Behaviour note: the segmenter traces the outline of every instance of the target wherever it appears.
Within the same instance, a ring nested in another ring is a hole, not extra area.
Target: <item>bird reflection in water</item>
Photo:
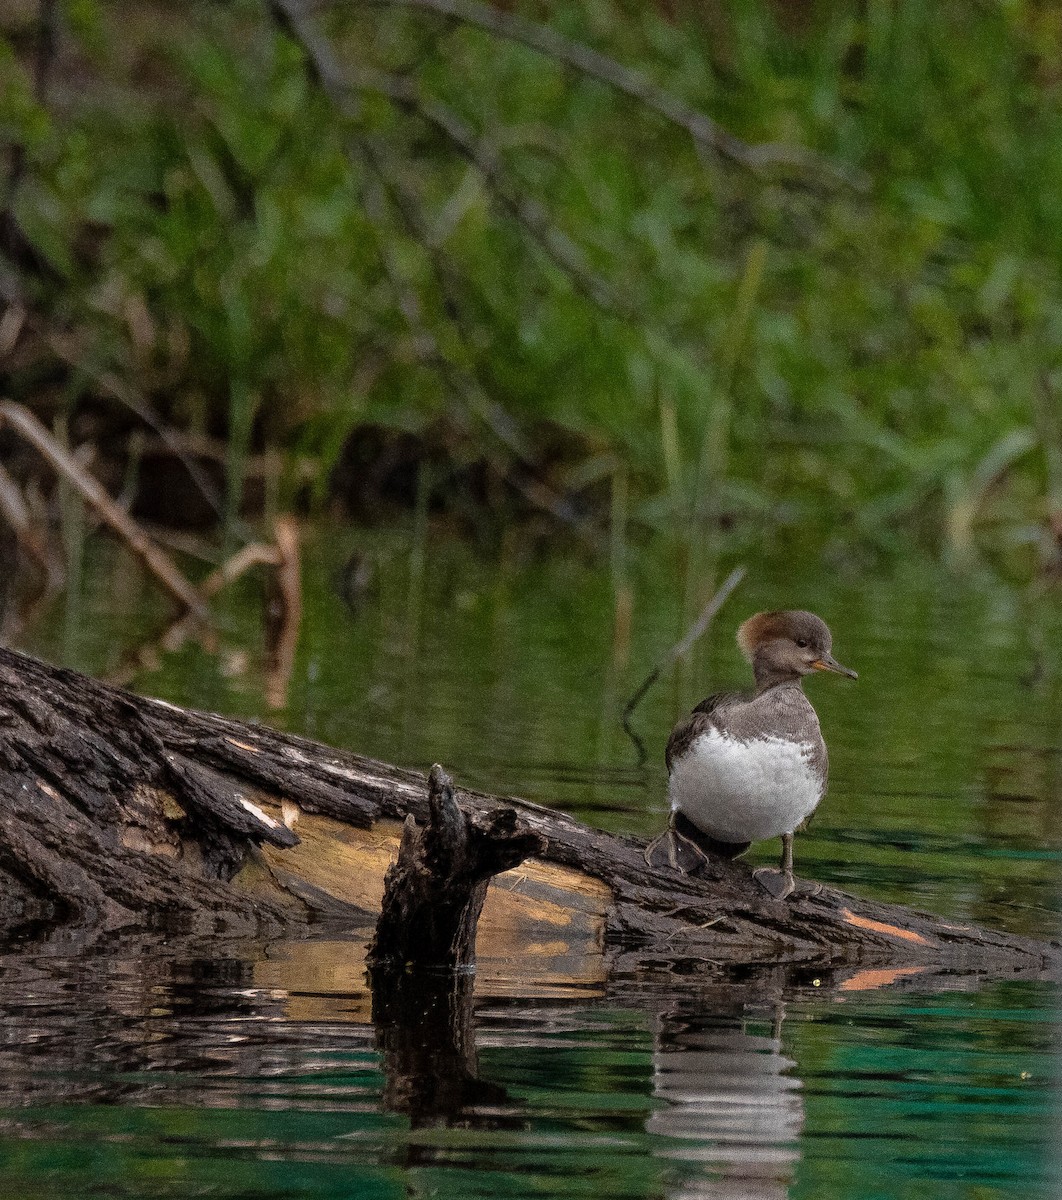
[[[671,1176],[674,1181],[666,1193],[670,1200],[781,1200],[789,1195],[799,1156],[798,1141],[805,1120],[801,1081],[792,1073],[796,1063],[781,1052],[781,1009],[772,1019],[760,1022],[685,1012],[661,1014],[655,1038],[653,1090],[658,1106],[647,1121],[647,1131],[668,1141],[656,1152],[683,1164]]]

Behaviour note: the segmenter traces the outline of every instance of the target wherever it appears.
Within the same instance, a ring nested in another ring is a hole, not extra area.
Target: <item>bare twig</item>
[[[400,308],[413,333],[414,345],[422,362],[435,368],[466,406],[508,450],[533,471],[536,466],[533,455],[510,415],[485,393],[473,375],[455,366],[447,357],[424,317],[419,296],[404,278],[402,270],[388,244],[380,244],[381,261],[394,288]],[[462,342],[466,340],[457,317],[458,306],[449,270],[442,261],[417,210],[417,202],[387,163],[387,152],[377,139],[347,131],[347,155],[367,176],[365,192],[366,205],[375,222],[384,222],[388,200],[396,209],[409,237],[424,250],[442,295],[453,330]],[[313,20],[311,7],[298,0],[267,0],[275,23],[304,50],[311,74],[339,112],[353,123],[361,108],[328,39]],[[509,478],[531,502],[572,527],[596,548],[600,541],[568,501],[539,480],[528,480],[510,471]]]
[[[179,436],[153,413],[147,401],[124,381],[109,371],[93,375],[94,380],[102,390],[128,409],[153,431],[184,467],[189,477],[209,507],[218,518],[222,517],[223,506],[219,492],[207,475],[185,449]]]
[[[234,582],[255,565],[279,566],[280,556],[276,547],[265,543],[251,543],[243,547],[209,574],[200,585],[199,591],[206,601],[213,598],[225,587]],[[155,642],[161,649],[170,653],[180,649],[197,627],[198,623],[193,615],[187,614],[173,623]]]
[[[146,399],[130,384],[109,371],[99,371],[89,366],[64,343],[62,332],[56,330],[37,317],[29,315],[26,321],[29,327],[45,340],[55,356],[74,371],[91,379],[101,391],[125,407],[154,432],[181,463],[205,501],[217,517],[221,517],[223,507],[219,493],[207,475],[185,449],[179,436],[155,415]]]
[[[654,683],[658,680],[664,669],[685,656],[696,642],[706,631],[725,602],[745,577],[746,569],[740,565],[730,573],[702,610],[697,619],[684,636],[653,668],[625,705],[622,717],[623,728],[634,743],[638,754],[638,765],[642,766],[647,757],[644,743],[632,727],[631,718],[634,710]]]
[[[257,565],[275,568],[276,598],[269,603],[277,612],[267,612],[266,623],[269,662],[266,683],[267,705],[274,709],[285,706],[301,622],[302,598],[298,530],[294,518],[283,516],[277,519],[274,528],[275,544],[256,542],[243,547],[211,572],[201,584],[199,589],[204,599],[211,599]],[[176,653],[201,627],[192,614],[185,614],[167,628],[162,635],[143,644],[125,658],[121,665],[109,675],[108,681],[119,686],[127,686],[140,670],[158,668],[161,653]]]
[[[63,572],[54,555],[50,555],[36,532],[32,518],[22,490],[4,466],[0,463],[0,513],[11,528],[18,542],[38,564],[44,573],[46,585],[49,589],[57,586],[62,578]]]
[[[773,165],[787,165],[826,173],[851,186],[862,186],[861,182],[844,169],[803,148],[771,143],[752,145],[736,137],[704,113],[652,82],[649,78],[602,53],[565,36],[550,27],[505,10],[470,0],[359,0],[364,5],[416,8],[475,26],[503,38],[520,43],[630,97],[687,132],[696,143],[751,171],[761,171]],[[333,7],[336,0],[314,0],[316,7]]]
[[[266,696],[268,707],[274,710],[285,707],[293,671],[302,613],[302,593],[298,525],[292,516],[282,516],[275,521],[275,533],[277,560],[275,578],[276,588],[269,605],[266,622],[269,659],[266,686]]]
[[[607,282],[589,267],[580,247],[552,221],[543,206],[517,189],[509,180],[497,149],[478,137],[454,110],[436,100],[425,98],[411,81],[388,73],[360,69],[351,73],[351,84],[360,91],[376,91],[419,117],[438,131],[478,170],[485,184],[501,206],[521,225],[554,263],[569,276],[577,289],[600,307],[607,310],[619,310],[624,307]]]
[[[455,317],[457,306],[449,273],[432,244],[417,209],[417,202],[387,163],[387,152],[377,138],[353,130],[360,113],[360,103],[335,54],[331,43],[311,17],[310,8],[296,0],[268,0],[268,8],[276,24],[304,51],[310,75],[347,122],[345,145],[348,158],[365,177],[364,196],[367,211],[375,223],[382,225],[387,219],[389,202],[398,213],[409,237],[426,253],[455,330],[460,330]],[[527,463],[533,457],[507,414],[497,421],[496,406],[487,397],[480,397],[474,380],[467,378],[446,359],[438,340],[424,318],[420,297],[407,281],[394,250],[385,239],[380,239],[379,251],[382,265],[391,283],[400,310],[413,333],[413,348],[421,361],[436,368],[442,377],[513,453]]]
[[[107,525],[119,535],[175,600],[201,620],[209,620],[209,614],[201,596],[168,555],[148,537],[124,510],[119,507],[102,487],[51,434],[25,406],[3,399],[0,403],[0,425],[6,424],[37,450],[55,470],[68,480]]]
[[[125,656],[119,666],[108,674],[107,681],[116,686],[128,686],[140,670],[156,669],[160,665],[160,653],[173,653],[182,648],[193,634],[202,629],[201,623],[191,614],[186,613],[171,624],[160,636],[150,639]],[[204,579],[199,589],[204,599],[209,600],[255,565],[279,566],[280,554],[276,546],[258,542],[246,545],[221,564]]]

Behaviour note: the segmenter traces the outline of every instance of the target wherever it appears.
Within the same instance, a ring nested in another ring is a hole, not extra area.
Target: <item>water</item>
[[[758,968],[722,984],[637,977],[534,981],[518,961],[484,960],[476,984],[474,1024],[459,1061],[412,1058],[373,1030],[359,934],[341,942],[226,945],[144,937],[18,945],[0,953],[0,1197],[286,1197],[966,1197],[1059,1195],[1057,987],[1049,983],[955,979],[928,991],[917,975],[851,971],[837,979]],[[670,721],[696,698],[746,677],[730,635],[738,619],[760,606],[811,606],[834,626],[836,654],[861,672],[858,685],[829,677],[808,682],[831,748],[831,794],[797,848],[798,871],[868,894],[1039,936],[1057,936],[1062,773],[1062,624],[1055,599],[983,573],[965,580],[914,562],[867,575],[824,564],[755,564],[696,661],[651,690],[636,720],[653,758],[641,768],[616,718],[624,699],[683,628],[677,568],[665,548],[633,556],[631,639],[615,626],[612,577],[573,558],[482,560],[441,536],[417,547],[404,535],[322,530],[307,545],[306,624],[286,709],[265,711],[255,589],[250,583],[228,599],[221,656],[190,648],[137,678],[137,687],[179,701],[265,719],[382,758],[422,766],[441,759],[461,782],[550,802],[610,829],[650,833],[663,821],[661,750]],[[52,608],[24,641],[49,657],[104,674],[159,623],[160,607],[111,547],[97,547],[74,604]],[[341,563],[356,550],[373,566],[373,583],[353,614],[333,586]]]

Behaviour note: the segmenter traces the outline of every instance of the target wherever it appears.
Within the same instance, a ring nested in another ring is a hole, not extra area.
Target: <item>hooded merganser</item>
[[[706,851],[732,859],[745,851],[752,842],[782,835],[781,869],[761,868],[754,873],[760,884],[778,900],[793,892],[793,833],[811,816],[825,793],[828,759],[817,716],[802,689],[802,677],[816,671],[832,671],[854,679],[858,676],[831,656],[831,632],[820,618],[806,610],[757,613],[738,628],[737,643],[755,673],[755,692],[715,694],[700,703],[671,733],[666,750],[671,810],[669,828],[645,850],[650,865],[663,862],[691,873],[706,862]]]

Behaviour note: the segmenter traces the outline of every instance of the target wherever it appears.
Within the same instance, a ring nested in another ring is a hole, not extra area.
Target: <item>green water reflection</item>
[[[813,982],[694,995],[622,979],[580,1000],[504,1000],[504,982],[479,999],[476,1040],[485,1096],[444,1127],[418,1129],[385,1106],[385,1079],[362,994],[305,994],[299,978],[260,977],[270,947],[208,952],[103,946],[77,952],[53,943],[0,956],[0,1196],[441,1197],[966,1197],[1059,1195],[1056,988],[1018,981],[923,995],[911,979],[874,991],[816,991]],[[807,606],[833,626],[838,656],[861,672],[859,683],[817,678],[808,683],[831,749],[831,793],[809,832],[798,840],[798,870],[859,891],[1023,932],[1056,937],[1062,830],[1062,624],[1056,596],[910,561],[867,575],[837,564],[756,562],[695,660],[651,690],[636,719],[652,758],[641,768],[617,718],[624,700],[683,629],[681,561],[664,545],[630,555],[633,612],[628,645],[616,627],[613,576],[576,556],[541,558],[514,551],[487,562],[441,534],[416,547],[408,536],[322,528],[307,537],[305,622],[287,707],[266,712],[257,585],[247,581],[223,601],[223,654],[190,647],[137,676],[136,687],[178,702],[264,719],[367,754],[420,767],[439,759],[464,783],[550,802],[610,829],[650,833],[664,820],[662,747],[673,718],[706,692],[746,680],[731,633],[741,617],[761,607]],[[161,605],[114,547],[92,545],[77,600],[49,611],[24,643],[52,659],[104,674],[165,622]],[[371,564],[371,585],[352,612],[335,584],[351,553]]]
[[[486,1003],[478,1011],[479,1071],[490,1098],[467,1104],[449,1125],[412,1129],[404,1118],[384,1111],[385,1081],[370,1027],[350,1018],[359,997],[335,995],[314,1020],[296,1019],[291,990],[254,987],[254,963],[162,960],[146,955],[118,970],[106,959],[6,958],[3,962],[5,1045],[0,1052],[0,1194],[7,1196],[223,1197],[488,1196],[523,1197],[790,1197],[1055,1196],[1062,1180],[1049,1156],[1055,1125],[1053,990],[1038,984],[997,984],[969,994],[836,994],[827,998],[799,988],[783,1004],[732,1006],[681,992],[640,997],[637,1006]],[[69,980],[79,973],[77,1011],[71,1010]]]

